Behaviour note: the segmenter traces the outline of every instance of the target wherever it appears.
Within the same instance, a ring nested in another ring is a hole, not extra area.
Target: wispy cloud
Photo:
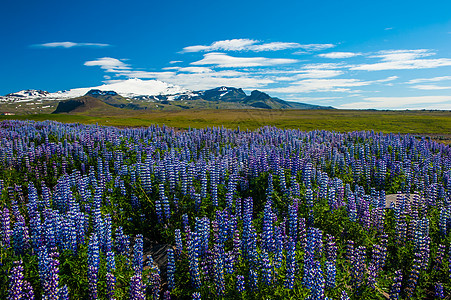
[[[367,86],[371,84],[391,81],[396,79],[399,77],[393,76],[383,79],[371,81],[365,81],[357,79],[307,79],[295,82],[292,82],[290,86],[265,89],[265,91],[269,92],[284,93],[301,93],[324,92],[357,92],[350,88],[356,87]]]
[[[130,69],[130,66],[122,61],[118,59],[109,57],[102,57],[104,58],[99,58],[95,60],[91,61],[87,61],[83,64],[86,66],[98,66],[108,72],[113,72],[113,73],[120,70],[125,70]]]
[[[266,89],[264,90],[268,92],[285,93],[297,93],[326,92],[345,92],[350,91],[349,87],[356,87],[371,84],[368,82],[361,81],[357,79],[306,79],[296,82],[292,83],[292,85],[286,87],[282,87]]]
[[[355,102],[343,104],[339,106],[339,108],[362,109],[451,109],[451,96],[416,96],[414,97],[371,97],[363,98],[364,101]]]
[[[261,41],[249,39],[233,39],[229,40],[216,41],[209,45],[198,45],[190,46],[183,48],[182,53],[191,52],[202,52],[225,51],[251,51],[255,52],[270,51],[277,51],[291,49],[302,49],[310,51],[316,51],[323,50],[331,48],[335,46],[334,44],[302,44],[291,42],[278,42],[262,43]]]
[[[349,58],[362,55],[361,53],[347,52],[332,52],[328,53],[318,54],[319,57],[330,58],[334,59],[338,59]]]
[[[83,47],[106,47],[110,46],[109,44],[97,43],[84,43],[66,42],[53,42],[49,43],[39,44],[32,45],[36,47],[53,48],[64,48]]]
[[[303,44],[298,47],[306,50],[309,51],[319,51],[329,49],[335,47],[335,45],[333,44],[327,43],[329,44]]]
[[[451,89],[451,86],[441,86],[430,84],[428,85],[415,85],[410,87],[413,88],[423,90],[442,90]]]
[[[178,72],[149,72],[141,71],[125,70],[115,73],[130,78],[155,79],[181,86],[188,89],[195,90],[200,90],[213,88],[224,85],[229,86],[240,87],[246,89],[254,89],[263,87],[269,84],[273,84],[275,82],[268,78],[261,76],[255,76],[247,73],[227,70],[221,71],[212,70],[209,72],[198,73]]]
[[[432,82],[437,82],[451,80],[451,76],[439,76],[441,77],[423,78],[413,79],[407,82],[409,84],[414,84]]]
[[[183,48],[182,52],[208,52],[221,50],[228,51],[248,51],[252,46],[258,42],[257,40],[245,39],[233,39],[231,40],[225,40],[213,42],[212,44],[207,46],[201,45],[190,46]]]
[[[273,66],[287,64],[292,64],[298,62],[298,60],[294,59],[277,58],[255,57],[238,57],[230,56],[224,53],[213,52],[205,54],[203,59],[190,63],[192,65],[214,65],[221,68],[233,68],[250,67]]]
[[[377,54],[370,57],[374,58],[378,58],[382,61],[376,63],[368,64],[361,64],[350,68],[350,70],[363,70],[368,71],[391,70],[414,69],[420,69],[433,68],[445,66],[451,66],[451,59],[447,58],[441,58],[435,59],[429,58],[425,58],[436,54],[429,49],[418,49],[416,50],[397,50],[381,51]]]

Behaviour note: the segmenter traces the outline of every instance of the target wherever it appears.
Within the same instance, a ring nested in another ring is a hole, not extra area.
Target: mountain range
[[[142,110],[148,109],[154,110],[216,109],[334,109],[329,107],[282,100],[257,90],[252,91],[248,96],[241,88],[227,87],[223,86],[208,90],[194,91],[188,90],[178,86],[155,80],[129,79],[95,87],[79,88],[52,93],[41,90],[24,90],[4,96],[0,96],[0,112],[25,113],[72,113],[86,111],[101,106],[105,109],[112,108]]]

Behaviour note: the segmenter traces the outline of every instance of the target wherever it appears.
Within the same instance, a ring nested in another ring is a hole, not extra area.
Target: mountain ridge
[[[35,109],[35,113],[42,112],[42,108],[50,106],[53,110],[51,112],[56,111],[59,102],[87,96],[99,99],[104,103],[112,107],[139,110],[169,110],[192,109],[334,109],[333,107],[287,101],[274,97],[262,91],[254,90],[248,95],[240,88],[222,86],[211,89],[195,91],[187,90],[180,87],[156,80],[149,80],[129,79],[129,80],[113,83],[91,88],[79,88],[52,93],[41,90],[25,90],[9,94],[0,98],[0,109],[5,111],[4,107],[15,108],[17,113],[26,106],[32,110]]]

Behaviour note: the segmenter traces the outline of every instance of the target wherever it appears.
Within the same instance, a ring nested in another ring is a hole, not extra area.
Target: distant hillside
[[[95,110],[98,111],[104,110],[105,111],[109,111],[115,108],[99,99],[93,97],[86,95],[88,96],[84,96],[77,98],[71,99],[63,101],[60,101],[56,109],[52,114],[67,113],[79,113],[91,111]]]
[[[326,107],[315,105],[285,101],[271,96],[263,92],[256,90],[252,91],[249,96],[241,88],[226,87],[224,86],[208,90],[170,95],[142,96],[131,98],[127,98],[120,95],[113,91],[102,91],[97,89],[89,90],[85,96],[97,99],[104,103],[117,108],[123,108],[137,110],[144,110],[171,111],[195,109],[195,110],[210,109],[334,109],[331,107]]]

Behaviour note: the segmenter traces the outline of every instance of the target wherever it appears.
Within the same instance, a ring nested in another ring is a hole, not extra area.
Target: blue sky
[[[344,108],[411,109],[418,108],[451,109],[451,1],[269,1],[38,1],[19,1],[1,1],[0,35],[2,39],[0,50],[0,95],[24,89],[42,89],[52,92],[71,88],[95,86],[108,82],[130,78],[157,79],[192,89],[206,89],[223,85],[241,87],[248,92],[256,88],[282,99]]]

